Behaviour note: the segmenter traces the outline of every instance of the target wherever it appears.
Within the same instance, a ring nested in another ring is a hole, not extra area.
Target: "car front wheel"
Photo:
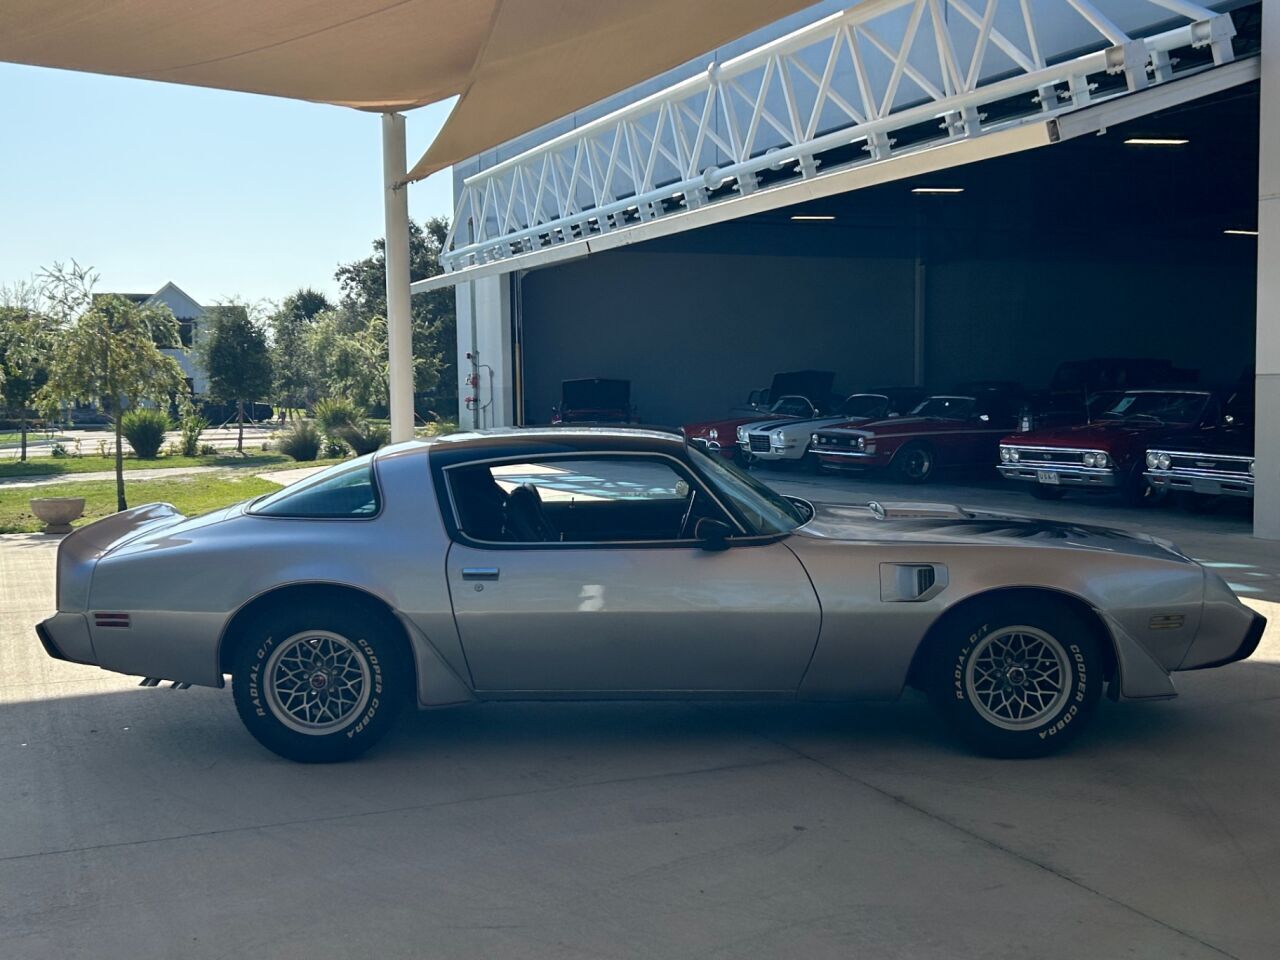
[[[273,611],[252,622],[236,647],[232,663],[234,700],[244,725],[261,744],[284,758],[309,764],[347,761],[367,751],[389,730],[412,691],[412,663],[396,626],[391,625],[388,615],[335,607]]]
[[[899,450],[894,456],[890,464],[890,470],[894,477],[900,481],[912,483],[923,483],[931,480],[936,468],[936,458],[932,447],[924,443],[911,442]]]
[[[987,755],[1010,758],[1040,756],[1064,747],[1085,726],[1095,710],[1104,683],[1103,664],[1095,631],[1079,612],[1053,600],[1018,600],[1005,603],[994,602],[972,608],[952,621],[933,649],[931,694],[949,724],[971,747]]]

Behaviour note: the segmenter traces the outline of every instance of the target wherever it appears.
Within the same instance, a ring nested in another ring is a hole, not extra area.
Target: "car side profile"
[[[822,505],[779,495],[750,475],[672,434],[625,428],[535,428],[475,433],[401,444],[331,467],[294,486],[201,517],[185,518],[166,503],[138,507],[82,527],[61,541],[57,562],[57,612],[36,629],[48,655],[146,679],[220,687],[230,675],[235,704],[246,727],[264,746],[294,761],[325,762],[353,758],[385,735],[400,709],[500,700],[725,698],[842,700],[893,698],[909,685],[927,691],[955,730],[978,750],[1001,756],[1037,756],[1065,743],[1086,724],[1105,685],[1120,700],[1174,697],[1173,672],[1215,666],[1250,656],[1266,622],[1241,604],[1223,580],[1166,542],[1138,534],[925,504]]]

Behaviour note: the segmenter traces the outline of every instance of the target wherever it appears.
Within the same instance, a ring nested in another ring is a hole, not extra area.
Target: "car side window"
[[[708,515],[719,516],[704,490],[698,489],[672,461],[654,457],[601,456],[597,457],[551,458],[453,467],[445,472],[460,531],[473,540],[501,543],[623,543],[690,539],[695,519]]]
[[[247,511],[254,515],[284,518],[330,519],[356,519],[372,517],[378,512],[380,502],[374,478],[372,457],[363,457],[349,463],[335,466],[305,480],[256,501]]]

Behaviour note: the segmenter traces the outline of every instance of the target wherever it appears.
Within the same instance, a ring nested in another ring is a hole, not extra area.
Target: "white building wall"
[[[1256,390],[1257,416],[1255,450],[1255,536],[1280,540],[1280,272],[1275,268],[1280,261],[1280,2],[1269,0],[1263,4],[1263,38],[1261,90],[1259,179],[1256,353]]]

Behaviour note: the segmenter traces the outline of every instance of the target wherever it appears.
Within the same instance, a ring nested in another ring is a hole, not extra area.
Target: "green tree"
[[[162,354],[157,347],[175,347],[179,344],[178,323],[167,306],[138,304],[116,295],[79,297],[75,290],[58,289],[65,283],[78,283],[46,272],[51,301],[89,303],[87,308],[60,333],[58,346],[50,366],[48,380],[40,392],[41,405],[48,410],[68,401],[101,402],[113,420],[116,448],[115,466],[118,510],[127,509],[124,484],[122,426],[123,414],[146,400],[166,405],[172,396],[186,389],[181,368],[173,359]]]
[[[318,314],[333,308],[324,294],[307,288],[298,290],[285,299],[279,308],[268,319],[271,335],[271,356],[273,371],[273,390],[277,403],[289,409],[306,405],[318,398],[318,379],[313,356],[306,346],[306,334]]]
[[[264,331],[251,319],[247,307],[235,304],[213,306],[206,312],[204,324],[205,330],[198,347],[200,360],[208,378],[208,393],[216,400],[236,403],[238,428],[237,451],[243,453],[243,430],[245,414],[245,401],[254,401],[269,396],[272,386],[272,369],[270,353]]]
[[[413,347],[415,360],[415,391],[456,398],[456,320],[454,291],[451,287],[411,297]],[[366,258],[340,266],[335,274],[342,293],[341,306],[351,321],[348,333],[365,329],[374,317],[386,318],[385,279],[385,241],[374,240],[374,254]],[[443,271],[439,260],[449,227],[447,218],[435,217],[420,224],[410,221],[410,275],[414,281],[437,275]]]
[[[40,312],[35,298],[0,290],[0,399],[9,415],[18,421],[20,433],[20,459],[25,462],[28,452],[28,430],[37,394],[48,379],[48,368],[54,347],[53,320]]]

